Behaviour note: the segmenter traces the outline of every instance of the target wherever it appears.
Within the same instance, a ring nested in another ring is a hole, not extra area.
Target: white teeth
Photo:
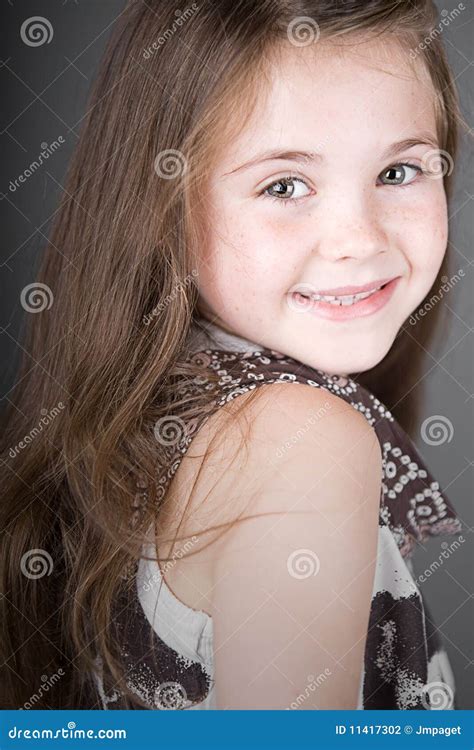
[[[339,296],[329,295],[328,296],[316,294],[311,295],[311,299],[318,301],[322,301],[339,306],[345,305],[345,306],[353,304],[358,301],[366,298],[382,287],[378,287],[371,290],[352,295],[343,295]]]

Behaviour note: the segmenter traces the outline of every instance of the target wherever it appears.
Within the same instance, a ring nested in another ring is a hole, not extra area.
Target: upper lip
[[[312,293],[327,296],[336,295],[338,296],[356,294],[372,290],[385,284],[397,277],[389,277],[387,278],[379,279],[360,286],[347,286],[321,290],[316,290]]]

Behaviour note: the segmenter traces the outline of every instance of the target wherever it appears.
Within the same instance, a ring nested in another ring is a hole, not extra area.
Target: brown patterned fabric
[[[187,387],[189,392],[202,388],[211,388],[205,374],[213,369],[220,377],[211,413],[227,402],[250,390],[273,383],[306,384],[335,394],[361,413],[373,427],[381,446],[383,459],[383,476],[381,486],[377,562],[358,709],[432,709],[431,686],[441,684],[447,696],[447,708],[454,708],[454,683],[448,660],[421,593],[413,577],[409,557],[418,541],[422,542],[431,536],[459,533],[463,528],[449,501],[424,463],[413,443],[384,404],[352,379],[329,375],[267,348],[242,351],[209,348],[199,352],[191,351],[188,358],[202,368],[202,375]],[[165,644],[154,631],[144,614],[134,584],[135,567],[117,603],[116,628],[123,647],[123,660],[131,690],[141,697],[150,709],[198,707],[209,692],[213,680],[199,663],[191,663]],[[209,415],[187,424],[181,439],[170,450],[169,469],[159,479],[160,493],[164,494],[193,438]],[[109,709],[126,707],[119,692],[110,687],[106,691],[105,680],[99,679],[103,708]]]

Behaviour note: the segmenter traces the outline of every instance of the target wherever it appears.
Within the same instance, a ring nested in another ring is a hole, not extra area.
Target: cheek
[[[413,272],[420,275],[434,279],[441,264],[446,250],[448,235],[448,227],[447,206],[444,190],[441,186],[429,201],[423,201],[414,205],[402,215],[399,232],[402,245],[405,249],[405,254]]]
[[[237,299],[251,303],[274,294],[286,291],[290,284],[289,280],[292,266],[290,256],[291,246],[288,241],[288,229],[285,234],[264,221],[258,221],[241,215],[236,211],[231,219],[224,213],[213,229],[211,245],[201,264],[200,281],[204,293],[229,299]]]
[[[448,239],[448,222],[446,200],[443,192],[437,199],[415,214],[413,231],[414,235],[416,252],[413,252],[411,260],[414,268],[432,279],[434,279],[443,260]]]

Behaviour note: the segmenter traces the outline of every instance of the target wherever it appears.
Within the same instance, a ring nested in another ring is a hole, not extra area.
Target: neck
[[[229,349],[239,351],[260,351],[263,347],[257,343],[225,330],[219,323],[210,321],[200,315],[196,315],[193,321],[192,330],[193,345],[192,349],[197,351],[204,344],[206,348],[225,349]]]
[[[246,352],[262,351],[264,346],[233,333],[226,330],[219,324],[211,321],[199,314],[196,314],[193,320],[190,347],[191,353],[205,348]],[[337,373],[338,377],[347,380],[351,378],[350,374]]]

